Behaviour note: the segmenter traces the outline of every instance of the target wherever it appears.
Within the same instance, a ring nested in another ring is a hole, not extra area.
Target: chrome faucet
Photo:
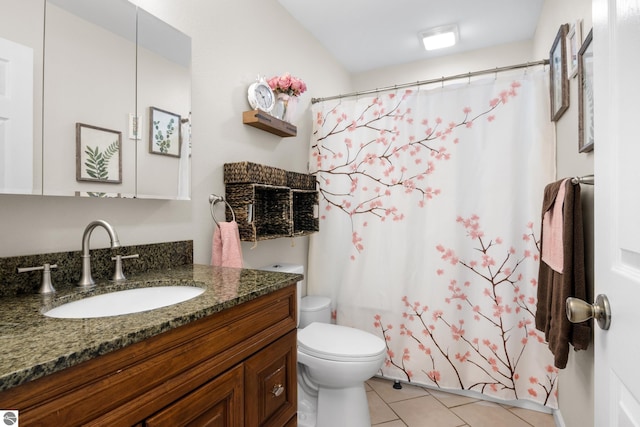
[[[94,286],[95,283],[91,275],[90,252],[89,242],[92,231],[98,226],[102,226],[108,232],[111,242],[111,249],[120,247],[120,243],[116,231],[110,224],[103,220],[97,220],[88,224],[83,233],[82,246],[82,273],[81,278],[77,285],[79,287],[88,288]]]

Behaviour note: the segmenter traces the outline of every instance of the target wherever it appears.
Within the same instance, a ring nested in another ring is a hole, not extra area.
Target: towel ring
[[[228,207],[232,214],[232,221],[236,221],[235,213],[233,209],[229,203],[221,196],[216,196],[218,195],[211,194],[209,197],[210,208],[210,212],[213,220],[217,227],[219,224],[215,217],[215,215],[213,209],[216,203],[220,202],[224,202],[227,207]]]

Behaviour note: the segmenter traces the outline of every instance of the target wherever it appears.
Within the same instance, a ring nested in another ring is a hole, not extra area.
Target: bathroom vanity
[[[296,368],[296,283],[302,275],[284,273],[190,265],[160,272],[131,277],[126,286],[152,286],[156,284],[188,284],[205,287],[205,293],[189,301],[150,311],[120,316],[90,319],[59,319],[46,317],[40,312],[48,307],[77,297],[77,291],[59,292],[51,302],[38,295],[0,299],[0,337],[4,346],[0,361],[0,409],[18,409],[21,425],[175,426],[180,425],[248,426],[295,426],[297,405]],[[93,292],[104,292],[109,283],[98,283]]]

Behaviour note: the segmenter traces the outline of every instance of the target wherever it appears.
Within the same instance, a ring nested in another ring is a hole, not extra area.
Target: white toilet
[[[297,369],[298,373],[298,427],[334,427],[338,426],[363,427],[371,427],[364,382],[375,375],[384,362],[386,348],[385,343],[380,337],[364,331],[349,327],[331,324],[330,298],[318,296],[309,296],[302,298],[302,282],[298,282],[297,294],[298,298]],[[303,274],[304,270],[302,265],[280,263],[260,268],[264,270]]]

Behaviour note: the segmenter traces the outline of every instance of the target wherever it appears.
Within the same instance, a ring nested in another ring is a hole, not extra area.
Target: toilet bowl
[[[376,374],[384,362],[386,346],[384,340],[377,336],[367,332],[346,326],[331,324],[330,298],[319,296],[309,296],[302,298],[302,283],[299,281],[297,290],[298,300],[298,322],[297,345],[298,377],[298,427],[331,427],[347,425],[351,427],[370,427],[370,419],[364,382]],[[288,264],[275,264],[260,269],[303,274],[303,266]]]

